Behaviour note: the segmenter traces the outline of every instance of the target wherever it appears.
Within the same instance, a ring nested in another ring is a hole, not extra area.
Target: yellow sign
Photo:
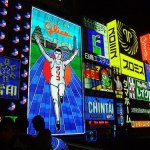
[[[119,48],[118,39],[117,28],[117,24],[116,20],[114,20],[112,21],[107,24],[108,34],[108,47],[109,51],[110,65],[112,67],[116,67],[120,68],[120,59]]]
[[[126,74],[125,75],[140,79],[145,81],[145,75],[144,66],[143,62],[137,60],[123,54],[120,54],[121,66],[122,74]]]

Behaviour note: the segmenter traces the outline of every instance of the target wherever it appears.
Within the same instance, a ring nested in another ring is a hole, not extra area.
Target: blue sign
[[[113,99],[105,98],[94,97],[86,96],[85,99],[85,110],[86,120],[114,120],[114,103]]]
[[[10,99],[18,99],[19,97],[19,83],[20,71],[19,73],[20,69],[20,61],[16,59],[8,58],[9,57],[0,56],[0,97]]]

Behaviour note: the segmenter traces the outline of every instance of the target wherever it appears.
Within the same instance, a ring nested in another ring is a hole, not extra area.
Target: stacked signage
[[[121,126],[128,125],[131,127],[150,127],[150,107],[149,103],[150,99],[150,53],[150,34],[146,34],[140,37],[140,48],[138,37],[134,30],[118,20],[114,20],[104,25],[98,22],[85,17],[83,19],[83,51],[82,49],[81,26],[68,21],[34,7],[32,7],[32,20],[30,24],[30,18],[31,8],[29,4],[20,0],[15,0],[11,1],[3,0],[0,4],[0,116],[9,116],[28,115],[29,122],[37,114],[42,115],[46,121],[46,127],[50,129],[53,134],[84,134],[84,116],[87,123],[90,127],[98,127],[102,125],[109,125],[113,123]],[[29,127],[30,134],[34,134],[33,127]],[[82,56],[83,58],[83,67],[84,77],[82,77]],[[54,63],[56,57],[61,57],[57,63]],[[88,132],[91,134],[97,135],[97,132]],[[56,47],[62,50],[55,51]],[[29,47],[30,48],[30,58],[29,55]],[[94,137],[91,135],[90,140]],[[54,81],[54,75],[56,77]]]
[[[143,52],[142,51],[142,56],[141,58],[141,53],[139,45],[139,41],[135,31],[131,28],[130,28],[121,22],[117,20],[113,20],[107,24],[108,34],[109,51],[110,57],[110,66],[113,67],[114,72],[114,76],[118,79],[114,79],[114,80],[116,84],[115,94],[118,108],[120,106],[124,106],[125,119],[124,123],[132,126],[133,127],[138,127],[138,123],[141,121],[146,121],[144,126],[144,122],[141,127],[146,127],[147,125],[147,120],[149,120],[149,102],[150,98],[149,97],[149,93],[148,82],[144,81],[149,77],[145,76],[145,75],[147,71],[144,67],[144,61],[148,61],[148,51],[145,55],[145,47],[144,43],[146,38],[148,39],[150,35],[146,35],[146,37],[141,37]],[[117,113],[118,117],[119,117],[119,113]],[[117,82],[118,84],[118,90],[117,87]],[[120,91],[122,92],[117,92]]]
[[[110,65],[108,47],[107,30],[106,26],[90,19],[84,16],[83,20],[84,28],[83,26],[84,54],[83,52],[84,58],[84,79],[85,101],[85,117],[87,128],[99,128],[104,125],[110,125],[110,121],[114,121],[115,119],[114,106],[114,100],[112,99],[113,95],[113,80],[112,78],[113,74],[112,69],[109,67]]]

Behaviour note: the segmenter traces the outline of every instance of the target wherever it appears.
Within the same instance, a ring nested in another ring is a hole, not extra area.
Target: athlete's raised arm
[[[67,60],[63,63],[66,65],[67,65],[74,59],[78,52],[77,48],[74,52],[74,54],[70,57],[71,58]]]

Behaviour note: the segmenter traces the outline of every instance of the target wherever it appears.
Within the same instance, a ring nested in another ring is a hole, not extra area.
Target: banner
[[[120,68],[120,56],[119,52],[120,54],[119,48],[118,37],[117,28],[117,24],[116,20],[112,20],[114,21],[108,23],[107,25],[108,33],[108,42],[109,46],[108,47],[109,51],[110,65],[111,67],[115,67]]]

